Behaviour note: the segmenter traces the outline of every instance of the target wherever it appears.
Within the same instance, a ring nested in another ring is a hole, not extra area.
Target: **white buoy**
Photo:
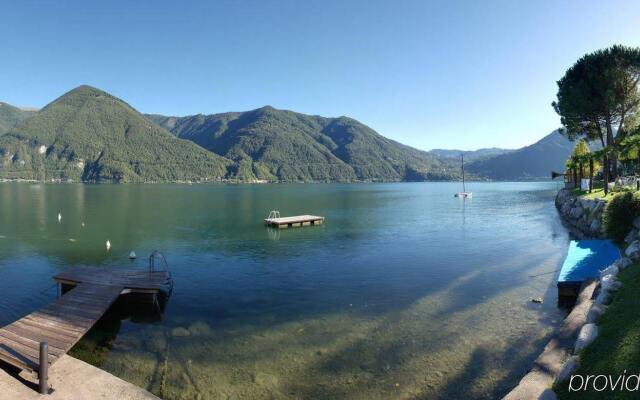
[[[131,251],[129,255],[129,259],[136,259],[137,257],[135,252],[133,251]]]
[[[61,222],[62,218],[62,216],[60,212],[59,211],[58,215],[57,219],[58,217],[58,222]]]
[[[83,221],[81,224],[81,227],[85,228],[83,227],[85,227],[85,223]]]
[[[111,246],[111,244],[109,240],[107,240],[106,243],[106,247],[107,251],[110,250]]]

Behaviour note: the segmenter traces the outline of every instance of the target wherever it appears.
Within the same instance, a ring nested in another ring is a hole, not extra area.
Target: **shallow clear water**
[[[305,398],[387,399],[392,398],[494,398],[504,394],[523,376],[564,314],[556,305],[555,279],[568,245],[568,234],[558,220],[553,203],[556,187],[553,183],[469,183],[474,199],[454,199],[459,183],[268,185],[48,185],[0,183],[0,324],[9,323],[56,297],[50,276],[75,264],[146,268],[146,257],[154,248],[165,252],[176,284],[161,317],[149,307],[116,306],[73,350],[72,354],[168,399]],[[322,226],[277,231],[263,227],[262,220],[274,208],[284,215],[315,214],[327,217]],[[132,249],[141,257],[131,263],[126,257]],[[544,305],[531,304],[532,297],[544,297]],[[106,239],[114,246],[106,252]]]

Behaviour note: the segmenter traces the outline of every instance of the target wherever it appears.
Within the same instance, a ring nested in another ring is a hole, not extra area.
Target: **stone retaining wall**
[[[606,202],[598,199],[590,200],[574,196],[569,189],[561,189],[558,193],[555,200],[555,204],[563,220],[567,223],[575,235],[581,238],[603,238],[605,235],[602,218]]]

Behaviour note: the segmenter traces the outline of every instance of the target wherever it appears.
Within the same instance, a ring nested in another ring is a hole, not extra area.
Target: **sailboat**
[[[464,156],[465,155],[461,154],[461,161],[462,175],[462,179],[463,191],[454,194],[454,197],[463,198],[472,198],[472,192],[466,192],[465,180],[464,165]]]

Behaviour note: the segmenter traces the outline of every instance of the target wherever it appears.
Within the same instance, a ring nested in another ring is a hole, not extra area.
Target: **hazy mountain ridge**
[[[7,133],[19,123],[35,114],[37,110],[19,108],[3,102],[0,102],[0,135]]]
[[[513,152],[513,149],[507,149],[494,147],[490,148],[483,148],[476,150],[467,150],[445,149],[434,149],[427,152],[442,160],[447,160],[451,159],[460,160],[461,153],[462,155],[463,153],[465,162],[471,162],[483,159],[489,158],[508,153]]]
[[[471,163],[466,167],[470,172],[496,180],[530,180],[549,179],[551,170],[564,171],[566,160],[569,156],[575,144],[562,135],[556,130],[544,137],[536,143],[511,152],[480,160]]]

